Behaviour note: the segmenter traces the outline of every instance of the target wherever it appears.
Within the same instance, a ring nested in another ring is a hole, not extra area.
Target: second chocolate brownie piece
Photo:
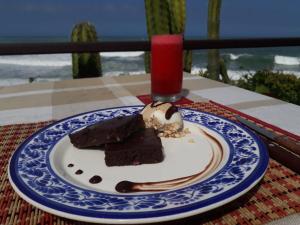
[[[119,117],[99,122],[69,135],[71,143],[77,148],[81,148],[98,147],[103,145],[107,143],[118,142],[124,141],[126,138],[135,132],[145,128],[145,125],[142,117],[139,113],[135,115]]]
[[[162,161],[163,159],[162,145],[160,137],[157,136],[156,131],[152,128],[148,128],[143,130],[136,132],[129,137],[123,142],[106,144],[105,147],[105,161],[107,166],[115,166],[134,165],[143,164],[158,163]]]

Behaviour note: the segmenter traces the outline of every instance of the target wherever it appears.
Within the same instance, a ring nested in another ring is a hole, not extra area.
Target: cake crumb
[[[194,139],[189,139],[188,142],[191,143],[195,143]]]

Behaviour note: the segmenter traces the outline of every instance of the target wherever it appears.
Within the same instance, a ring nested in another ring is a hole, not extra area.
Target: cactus
[[[148,38],[151,39],[152,35],[163,34],[175,34],[184,33],[186,14],[185,0],[145,0],[145,6],[147,26]],[[192,59],[192,55],[191,51],[184,51],[184,70],[190,73],[191,69]],[[150,71],[150,53],[146,52],[145,55],[145,69],[148,74]]]
[[[219,50],[217,49],[211,49],[209,50],[208,51],[208,77],[212,79],[221,81],[225,83],[230,83],[230,80],[228,76],[227,71],[226,65],[224,61],[220,56]],[[219,39],[220,19],[220,15],[222,0],[209,0],[208,9],[208,25],[207,23],[208,39],[212,40]],[[221,79],[220,77],[221,74]]]
[[[171,34],[175,34],[184,33],[185,28],[186,14],[186,1],[184,0],[168,0],[169,5],[170,17],[170,32]],[[184,51],[184,57],[183,61],[184,71],[189,72],[191,72],[192,62],[192,51]]]
[[[189,73],[191,72],[192,64],[192,51],[190,50],[185,50],[184,52],[184,56],[183,61],[184,59],[183,66],[184,66],[183,70]]]
[[[219,61],[220,67],[220,73],[222,78],[222,82],[226,83],[230,83],[230,80],[227,73],[227,68],[224,60],[221,56]]]
[[[168,34],[170,29],[169,20],[169,5],[167,0],[145,0],[146,17],[147,27],[148,36],[149,38],[153,35],[160,34]]]
[[[207,27],[208,31],[208,39],[218,39],[219,37],[220,18],[221,0],[209,0],[208,9],[208,23]],[[218,49],[212,49],[208,50],[208,73],[210,77],[211,78],[215,80],[220,80],[219,74],[220,70],[220,65],[219,60],[220,56],[219,51]]]
[[[73,53],[72,56],[73,78],[76,79],[78,78],[97,77],[102,75],[100,57],[99,53]],[[71,42],[96,42],[97,40],[97,35],[95,27],[92,24],[85,22],[78,24],[73,28],[71,38]]]
[[[145,0],[145,8],[146,16],[147,28],[148,38],[151,39],[152,35],[163,34],[168,34],[170,29],[169,26],[169,12],[168,1],[166,0]],[[150,52],[146,52],[144,56],[145,66],[145,70],[148,74],[150,72],[151,56]]]
[[[170,16],[170,33],[172,34],[176,34],[183,33],[185,29],[186,11],[185,0],[168,0]]]

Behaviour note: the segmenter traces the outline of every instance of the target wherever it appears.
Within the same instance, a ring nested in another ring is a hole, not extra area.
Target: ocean
[[[72,67],[71,54],[50,54],[46,55],[27,55],[5,56],[0,56],[0,86],[4,86],[28,83],[30,78],[34,82],[41,82],[63,80],[68,79],[72,79]],[[253,73],[258,70],[268,69],[274,71],[280,71],[286,73],[293,73],[300,78],[300,47],[278,47],[274,48],[237,49],[228,49],[220,50],[221,55],[224,59],[227,66],[229,77],[235,81],[245,74]],[[144,66],[144,52],[106,52],[100,54],[103,72],[103,76],[135,75],[145,73]],[[193,59],[192,74],[199,74],[200,71],[205,72],[207,64],[207,50],[195,50],[193,53]],[[21,39],[7,39],[0,39],[0,43],[9,42],[12,40],[19,43]],[[51,39],[37,39],[31,38],[30,41],[42,41]],[[57,37],[56,41],[62,40]]]

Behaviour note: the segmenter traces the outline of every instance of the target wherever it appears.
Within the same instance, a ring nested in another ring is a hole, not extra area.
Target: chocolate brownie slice
[[[133,133],[145,128],[145,125],[142,117],[139,113],[135,115],[118,117],[96,123],[76,132],[69,135],[71,143],[78,148],[86,148],[93,147],[91,148],[99,147],[107,143],[118,142],[124,141],[125,139]]]
[[[158,163],[163,160],[163,156],[161,139],[157,135],[156,131],[152,128],[148,128],[143,130],[142,130],[133,134],[124,141],[123,142],[106,144],[105,147],[105,161],[107,166],[115,166],[134,165],[143,164]]]

